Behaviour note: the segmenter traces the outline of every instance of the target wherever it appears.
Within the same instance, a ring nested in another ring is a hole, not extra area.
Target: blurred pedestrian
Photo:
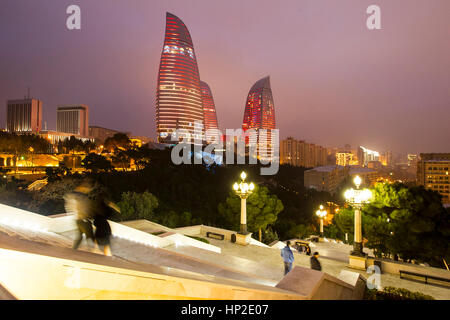
[[[89,239],[95,243],[95,241],[92,223],[93,217],[93,206],[92,201],[88,198],[88,194],[92,191],[92,186],[88,183],[84,183],[71,192],[64,196],[65,202],[65,208],[67,212],[74,212],[76,216],[77,234],[73,244],[73,249],[77,249],[81,243],[84,234],[87,242]]]
[[[281,257],[283,258],[284,264],[284,273],[285,275],[292,270],[292,265],[294,261],[294,256],[292,251],[290,248],[290,241],[287,241],[286,245],[281,251]]]
[[[305,250],[307,255],[311,255],[311,249],[309,245],[307,245]]]
[[[314,252],[313,256],[310,259],[311,269],[319,271],[323,270],[322,269],[320,261],[318,260],[319,256],[319,254],[318,252]]]
[[[105,193],[102,193],[97,196],[94,214],[95,238],[96,243],[99,247],[103,247],[104,254],[108,256],[112,256],[110,242],[111,232],[111,228],[109,224],[108,219],[112,216],[114,211],[120,211],[107,197]]]

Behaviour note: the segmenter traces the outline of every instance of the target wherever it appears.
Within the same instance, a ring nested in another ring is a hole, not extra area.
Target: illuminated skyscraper
[[[10,132],[33,132],[35,133],[41,131],[42,115],[42,101],[32,98],[26,98],[22,100],[7,100],[7,125],[6,129]]]
[[[261,150],[261,147],[267,147],[269,158],[273,151],[272,147],[273,147],[271,139],[271,130],[275,129],[275,118],[274,103],[270,83],[270,77],[265,77],[255,83],[250,90],[247,99],[244,114],[243,124],[242,127],[244,131],[251,129],[255,129],[257,132],[256,139],[250,139],[249,143],[258,144],[258,150]],[[260,136],[259,132],[262,128],[267,130],[267,142],[260,140]]]
[[[211,90],[208,84],[204,81],[200,81],[202,97],[204,117],[204,123],[205,131],[208,130],[214,134],[219,134],[218,128],[219,129],[214,101]],[[206,137],[206,140],[209,141],[211,137]]]
[[[275,129],[275,118],[274,103],[270,83],[270,77],[266,77],[254,83],[248,95],[244,114],[243,127],[242,125],[244,131],[250,129]]]
[[[88,106],[84,105],[68,105],[66,106],[59,106],[57,109],[57,131],[59,132],[70,133],[78,135],[85,136],[85,137],[89,135],[89,110]]]
[[[156,124],[158,139],[159,143],[171,142],[171,133],[177,129],[186,129],[192,136],[194,132],[194,122],[199,121],[203,123],[204,119],[200,86],[200,78],[193,43],[189,31],[183,22],[177,16],[167,12],[165,37],[158,77],[158,82],[156,102]]]

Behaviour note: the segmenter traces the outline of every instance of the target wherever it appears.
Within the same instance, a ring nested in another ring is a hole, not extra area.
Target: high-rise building
[[[383,156],[383,160],[385,161],[382,161],[383,165],[387,166],[391,166],[393,165],[392,156],[392,151],[386,151]]]
[[[27,98],[22,100],[7,100],[7,125],[6,129],[10,132],[33,132],[35,133],[41,131],[42,117],[42,101],[35,99],[31,98]]]
[[[245,112],[244,110],[243,130],[254,129],[275,129],[275,116],[274,103],[270,83],[270,77],[266,77],[261,79],[254,84],[250,90],[246,101]]]
[[[408,154],[407,157],[407,161],[408,167],[412,167],[416,168],[417,164],[417,160],[418,158],[417,154]]]
[[[311,167],[322,166],[327,166],[327,160],[328,152],[326,148],[321,146],[309,143],[302,140],[297,140],[292,137],[288,137],[288,138],[280,142],[280,164],[289,164],[293,166]]]
[[[273,148],[278,146],[274,145],[275,141],[272,141],[272,130],[276,129],[274,101],[270,84],[270,76],[258,80],[251,88],[246,101],[242,128],[244,132],[250,129],[255,129],[256,135],[248,141],[258,147],[258,157],[261,157],[261,151],[265,149],[267,158],[272,158],[274,150]],[[263,140],[260,134],[261,129],[265,129],[267,133],[267,138]]]
[[[371,150],[368,149],[362,146],[360,146],[358,150],[358,152],[357,156],[359,161],[359,165],[365,167],[367,166],[370,161],[378,161],[380,160],[380,156],[379,152]]]
[[[89,135],[89,111],[88,106],[84,105],[67,105],[63,106],[59,106],[57,109],[57,132],[69,133],[78,135],[86,137]]]
[[[342,166],[358,165],[358,162],[355,155],[350,151],[347,151],[343,152],[336,152],[336,164]]]
[[[190,34],[183,21],[171,13],[167,13],[166,18],[166,26],[164,44],[159,69],[157,85],[156,108],[156,126],[158,141],[163,143],[172,141],[171,136],[172,132],[177,129],[185,129],[189,134],[194,135],[194,122],[204,122],[204,115],[203,111],[199,72],[192,39]]]
[[[205,131],[209,131],[214,135],[216,135],[216,138],[220,139],[218,123],[215,105],[211,90],[208,84],[204,81],[200,81],[201,90],[202,96],[202,100],[204,116],[204,127]],[[211,137],[207,136],[205,140],[210,141]]]
[[[417,181],[419,185],[423,185],[424,187],[438,192],[442,195],[443,199],[442,198],[443,203],[450,203],[450,153],[421,153],[420,158],[417,162]]]
[[[305,187],[314,189],[318,191],[325,191],[334,194],[339,186],[345,179],[349,174],[349,167],[345,167],[337,165],[332,165],[328,166],[322,166],[311,169],[304,172],[304,185]]]

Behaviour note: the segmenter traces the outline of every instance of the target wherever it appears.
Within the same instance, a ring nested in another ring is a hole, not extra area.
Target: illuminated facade
[[[267,147],[267,155],[270,159],[273,154],[273,148],[275,147],[272,143],[271,134],[271,130],[276,129],[275,117],[274,102],[270,84],[270,77],[265,77],[255,83],[250,90],[246,102],[242,127],[244,132],[250,129],[255,129],[257,133],[254,138],[252,138],[248,141],[252,144],[257,144],[258,148],[258,154],[261,154],[260,150]],[[259,130],[266,129],[267,131],[267,140],[265,141],[260,140]]]
[[[212,95],[212,91],[207,83],[203,81],[200,81],[201,90],[202,96],[202,100],[204,116],[204,127],[205,131],[209,130],[214,135],[219,135],[219,129],[214,100]],[[205,140],[210,141],[211,137],[207,136]]]
[[[171,13],[167,13],[166,20],[166,27],[165,36],[158,77],[156,104],[156,123],[158,142],[164,143],[171,142],[171,133],[177,129],[186,129],[192,136],[194,132],[194,122],[199,120],[203,125],[204,117],[202,103],[202,96],[200,88],[200,78],[193,43],[189,31],[183,22],[177,17]]]
[[[442,201],[447,204],[450,203],[450,153],[428,153],[426,154],[422,153],[419,160],[417,163],[417,180],[418,184],[422,185],[426,188],[439,192],[442,196]]]
[[[357,157],[351,152],[336,152],[336,164],[342,166],[358,165]]]
[[[362,146],[360,146],[358,150],[358,154],[357,156],[359,161],[359,165],[365,167],[367,166],[369,162],[374,161],[378,161],[380,160],[380,156],[379,152],[371,150],[368,149]]]
[[[7,131],[12,132],[35,133],[41,131],[42,115],[42,101],[31,98],[20,100],[7,100]]]
[[[328,152],[326,148],[315,144],[308,143],[302,140],[297,140],[289,136],[288,138],[280,142],[280,164],[288,164],[294,166],[308,167],[327,166],[327,160]]]
[[[89,135],[89,110],[88,106],[84,105],[73,105],[69,106],[59,106],[57,109],[57,131],[59,132],[70,133],[83,136],[85,137]]]

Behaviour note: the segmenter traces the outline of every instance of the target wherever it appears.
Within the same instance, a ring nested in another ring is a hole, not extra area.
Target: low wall
[[[185,235],[193,236],[198,235],[202,235],[207,236],[205,235],[209,232],[214,233],[221,234],[225,236],[224,240],[232,241],[231,240],[231,236],[232,234],[236,234],[237,232],[219,228],[202,225],[198,225],[196,226],[192,226],[173,229],[177,232],[181,233]]]
[[[173,229],[173,230],[179,233],[186,235],[193,236],[197,235],[202,234],[202,225],[198,225],[194,226],[184,227]]]
[[[450,271],[443,269],[436,268],[432,267],[427,267],[398,261],[394,261],[385,259],[376,259],[370,256],[367,260],[367,267],[373,265],[375,260],[381,261],[381,270],[384,274],[384,272],[399,275],[399,271],[401,270],[420,273],[442,277],[450,279]]]
[[[0,222],[6,225],[10,225],[23,228],[35,230],[43,230],[48,231],[51,227],[52,223],[51,218],[38,214],[27,211],[9,206],[0,204]]]
[[[136,229],[131,228],[116,222],[108,221],[110,225],[112,233],[114,236],[136,242],[155,247],[165,247],[174,243],[169,239],[162,238]]]
[[[354,291],[355,287],[337,278],[322,272],[299,266],[295,266],[275,287],[295,292],[307,298],[309,300],[354,300]]]
[[[50,220],[50,225],[48,231],[54,232],[57,233],[62,233],[74,230],[78,229],[77,228],[75,220],[75,215],[73,214],[62,214],[64,215],[50,216],[51,222]]]
[[[219,228],[202,225],[201,235],[206,235],[208,231],[209,232],[221,234],[225,236],[224,240],[231,241],[231,236],[232,234],[236,234],[237,232]]]
[[[216,246],[193,239],[187,236],[183,235],[179,233],[172,233],[166,236],[162,235],[159,236],[163,238],[163,239],[167,239],[172,241],[177,245],[183,245],[190,246],[206,250],[211,251],[218,253],[221,253],[221,248],[220,248]]]

